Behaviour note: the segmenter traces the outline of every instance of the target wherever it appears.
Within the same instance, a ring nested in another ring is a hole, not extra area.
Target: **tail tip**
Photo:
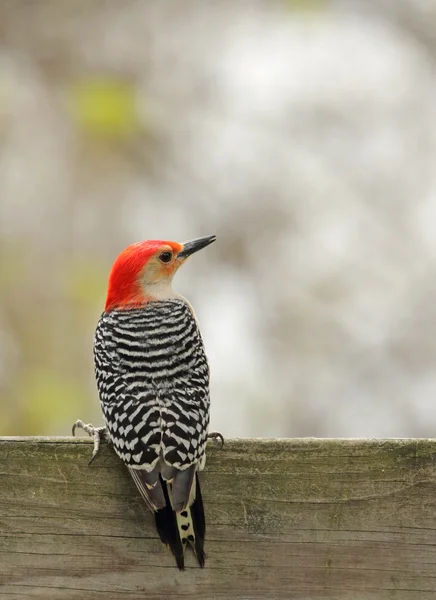
[[[183,558],[180,560],[176,559],[178,569],[181,571],[185,571],[184,558]]]
[[[205,560],[206,556],[203,550],[197,554],[197,559],[200,567],[203,568],[204,568],[205,564]]]

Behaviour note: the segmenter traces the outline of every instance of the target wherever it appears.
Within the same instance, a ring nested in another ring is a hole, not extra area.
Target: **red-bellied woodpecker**
[[[112,442],[115,451],[126,465],[145,502],[154,512],[157,529],[162,542],[170,547],[179,568],[184,569],[184,547],[191,544],[201,567],[205,561],[204,547],[205,519],[197,471],[204,469],[207,437],[222,437],[218,434],[208,434],[209,416],[209,368],[196,318],[189,303],[172,289],[172,277],[190,255],[215,241],[215,236],[208,236],[181,244],[169,241],[146,241],[131,245],[118,256],[110,273],[106,305],[96,329],[94,341],[95,375],[106,426],[97,428],[79,421],[72,428],[81,427],[94,437],[94,457],[98,450],[100,437],[104,435]]]

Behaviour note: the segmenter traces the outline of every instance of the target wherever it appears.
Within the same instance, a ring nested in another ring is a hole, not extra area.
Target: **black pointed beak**
[[[215,235],[199,238],[183,243],[183,249],[178,253],[177,258],[186,258],[192,254],[204,248],[212,243],[216,240],[216,236]]]

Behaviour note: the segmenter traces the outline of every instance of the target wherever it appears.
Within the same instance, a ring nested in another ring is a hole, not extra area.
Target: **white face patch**
[[[171,280],[167,279],[154,283],[141,282],[141,286],[146,297],[158,301],[169,300],[174,299],[179,297],[173,290]]]
[[[162,246],[157,254],[150,258],[143,268],[139,275],[138,282],[145,296],[154,300],[165,300],[177,298],[177,294],[172,290],[172,280],[174,275],[183,261],[173,258],[167,265],[159,260],[158,256],[163,253],[167,252],[174,255],[174,249],[169,246]]]

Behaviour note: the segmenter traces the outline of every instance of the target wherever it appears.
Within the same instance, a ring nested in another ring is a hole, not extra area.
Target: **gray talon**
[[[77,428],[84,430],[89,436],[93,438],[94,445],[91,459],[88,464],[90,465],[96,457],[100,449],[100,445],[102,440],[108,440],[108,434],[106,426],[96,427],[91,424],[85,424],[82,420],[78,419],[74,424],[72,428],[72,434],[74,437]]]
[[[216,444],[220,443],[220,447],[221,449],[224,445],[224,438],[222,434],[218,432],[209,432],[207,436],[208,439],[212,439]]]

